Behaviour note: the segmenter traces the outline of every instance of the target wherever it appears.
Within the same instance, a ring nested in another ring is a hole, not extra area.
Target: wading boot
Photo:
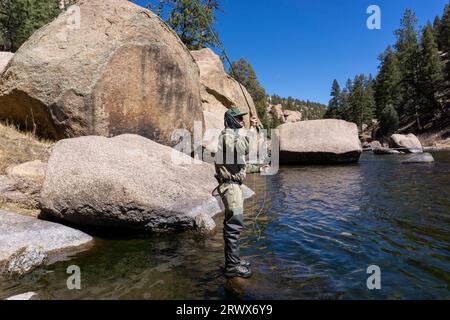
[[[233,266],[227,267],[226,267],[225,271],[225,275],[227,278],[238,277],[244,278],[248,278],[252,276],[252,272],[250,268],[248,267],[242,266],[241,264]]]
[[[248,268],[250,268],[251,264],[250,262],[245,260],[241,260],[240,263],[241,266]]]

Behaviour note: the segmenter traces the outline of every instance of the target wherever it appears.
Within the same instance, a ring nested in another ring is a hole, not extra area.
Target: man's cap
[[[249,114],[246,112],[242,112],[239,108],[235,107],[230,108],[227,112],[232,116],[235,117],[243,116]]]

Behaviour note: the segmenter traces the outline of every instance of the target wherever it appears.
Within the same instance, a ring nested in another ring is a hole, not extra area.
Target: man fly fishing
[[[241,112],[238,108],[234,107],[225,112],[224,121],[225,128],[220,135],[218,141],[218,148],[215,165],[216,173],[216,177],[219,183],[218,190],[225,207],[224,227],[223,232],[224,240],[225,262],[225,277],[240,277],[249,278],[252,274],[249,261],[241,260],[239,252],[239,242],[240,234],[244,227],[243,204],[243,194],[241,186],[245,179],[247,173],[254,173],[266,171],[269,167],[265,165],[251,164],[246,163],[246,157],[249,153],[250,145],[250,141],[243,131],[244,125],[244,117],[247,113]],[[256,126],[257,121],[256,118],[251,118],[251,126]]]

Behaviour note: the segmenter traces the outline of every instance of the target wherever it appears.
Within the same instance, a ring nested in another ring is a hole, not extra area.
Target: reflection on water
[[[263,178],[256,175],[250,177],[247,184],[258,192],[256,197],[246,202],[246,217],[247,229],[243,236],[241,252],[252,262],[255,275],[250,279],[226,282],[222,275],[223,251],[220,216],[216,217],[217,232],[208,239],[196,240],[188,233],[177,235],[114,239],[98,238],[94,248],[31,274],[19,281],[0,283],[0,298],[28,291],[37,291],[41,298],[60,299],[197,299],[242,298],[246,299],[283,298],[333,299],[380,298],[450,298],[450,153],[435,153],[435,164],[399,164],[399,156],[376,156],[365,154],[358,165],[334,166],[283,167],[277,176]],[[69,291],[66,286],[66,268],[72,264],[80,265],[82,274],[82,290]],[[374,264],[381,268],[381,290],[370,291],[366,288],[367,267]]]

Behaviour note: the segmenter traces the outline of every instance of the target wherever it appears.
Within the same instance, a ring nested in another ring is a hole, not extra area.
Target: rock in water
[[[174,145],[171,136],[174,129],[183,128],[193,132],[194,121],[203,121],[200,93],[199,70],[192,56],[176,34],[171,30],[152,12],[125,0],[80,0],[73,9],[69,9],[52,22],[34,33],[16,53],[0,79],[0,120],[8,119],[18,123],[24,128],[36,128],[37,134],[45,137],[62,138],[95,134],[109,136],[125,133],[136,133],[167,145]],[[77,21],[78,12],[80,25],[67,23]]]
[[[325,120],[316,120],[291,123],[286,123],[278,127],[280,135],[280,164],[332,164],[358,162],[362,151],[361,144],[358,137],[358,130],[356,124],[340,120],[327,119]]]
[[[388,155],[397,154],[401,154],[401,152],[397,150],[393,149],[386,148],[380,147],[382,148],[377,148],[373,149],[373,153],[377,155]]]
[[[433,156],[429,153],[422,153],[424,154],[412,155],[408,155],[407,159],[406,159],[400,162],[404,163],[430,163],[434,162],[434,160]]]
[[[44,256],[50,255],[52,253],[68,250],[77,250],[93,241],[92,237],[80,231],[55,223],[40,220],[36,218],[21,215],[6,211],[0,210],[0,265],[7,266],[10,271],[20,270],[17,274],[24,273],[45,262]]]
[[[222,59],[209,48],[191,51],[192,54],[200,70],[201,94],[205,124],[205,129],[217,129],[215,134],[204,139],[203,146],[214,152],[217,144],[217,139],[220,133],[224,128],[224,113],[232,106],[238,106],[241,110],[252,114],[257,117],[256,109],[252,98],[245,87],[242,85],[242,90],[238,82],[225,72]],[[244,121],[248,128],[249,122],[249,116],[245,116]],[[248,107],[245,97],[249,103],[250,109]],[[242,93],[243,90],[246,96]]]
[[[408,153],[421,153],[423,152],[423,148],[418,138],[413,134],[404,135],[398,134],[394,134],[390,137],[389,142],[389,147],[392,148],[396,148]]]
[[[211,217],[211,216],[205,213],[204,213],[197,215],[195,218],[195,231],[200,235],[207,235],[212,232],[215,228],[216,226],[215,222]]]
[[[7,300],[32,300],[36,299],[37,295],[37,293],[33,292],[29,292],[25,293],[12,296],[6,299]]]
[[[26,274],[43,265],[47,262],[48,258],[46,253],[42,248],[35,245],[30,245],[19,249],[10,256],[7,260],[4,267],[0,270],[0,274],[4,277],[9,278],[17,278],[21,277]]]
[[[188,229],[194,228],[194,216],[203,213],[214,214],[222,211],[220,199],[211,195],[217,184],[214,175],[214,167],[206,162],[192,163],[192,158],[174,149],[137,135],[122,135],[112,138],[93,136],[61,140],[56,144],[50,157],[41,195],[41,206],[43,210],[63,219],[79,224],[104,227],[118,227],[157,231]],[[179,159],[178,163],[173,161],[172,155]]]
[[[0,52],[0,74],[3,72],[7,65],[14,55],[13,53],[9,52]]]

